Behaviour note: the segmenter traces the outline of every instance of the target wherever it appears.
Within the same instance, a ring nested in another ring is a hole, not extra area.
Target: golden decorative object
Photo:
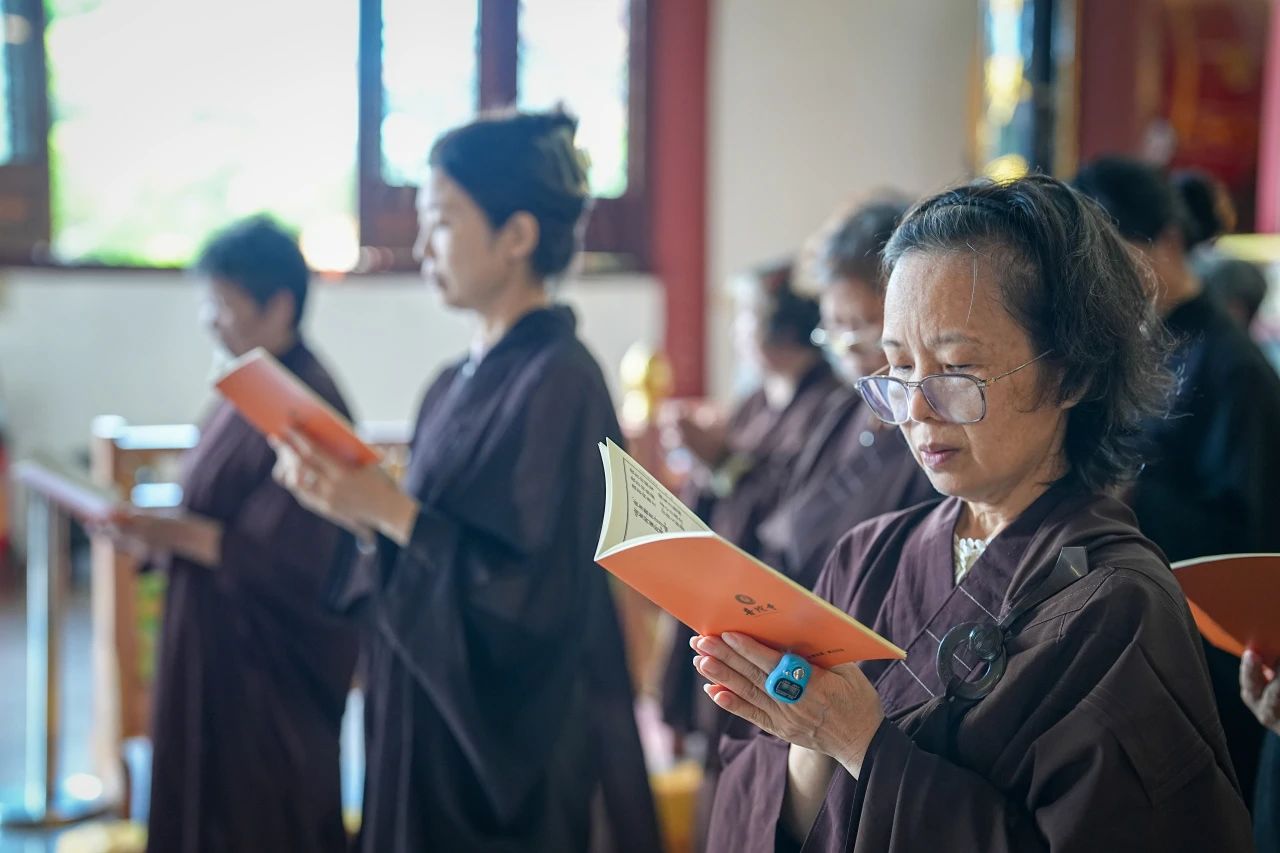
[[[622,417],[624,428],[637,429],[652,423],[661,404],[673,392],[674,382],[670,364],[664,354],[654,350],[646,344],[638,342],[627,349],[620,366],[620,377],[623,388]]]

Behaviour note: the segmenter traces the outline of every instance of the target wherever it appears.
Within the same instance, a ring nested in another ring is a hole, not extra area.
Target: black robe
[[[1234,851],[1251,849],[1248,816],[1225,748],[1194,623],[1176,582],[1159,552],[1137,532],[1127,507],[1061,484],[1048,491],[991,542],[958,586],[953,579],[952,537],[962,504],[952,498],[867,522],[841,541],[815,590],[908,651],[906,661],[862,664],[888,714],[873,739],[858,780],[838,766],[803,850],[816,851]],[[787,777],[787,743],[759,733],[722,745],[723,772],[713,811],[709,849],[742,853],[799,847],[778,826]],[[935,663],[940,639],[960,622],[993,622],[1051,572],[1064,546],[1087,548],[1088,574],[1028,612],[1007,641],[1008,670],[992,692],[952,723]]]
[[[1280,734],[1269,731],[1265,735],[1256,786],[1254,808],[1255,842],[1260,853],[1270,853],[1280,850]]]
[[[840,403],[847,393],[826,361],[818,361],[801,379],[790,402],[780,410],[769,407],[764,391],[756,391],[740,403],[730,417],[726,435],[728,456],[744,461],[742,471],[727,494],[717,495],[711,485],[709,472],[699,471],[693,478],[683,500],[721,536],[755,556],[763,556],[759,527],[776,509],[799,458],[803,454],[815,424],[821,420],[824,413]],[[721,712],[703,694],[689,665],[688,641],[694,634],[688,627],[678,623],[673,634],[672,644],[662,680],[662,708],[664,722],[678,733],[701,732],[711,737],[720,723]]]
[[[795,463],[776,507],[758,527],[762,560],[810,589],[835,546],[850,529],[871,518],[915,505],[938,495],[917,463],[899,429],[881,423],[870,411],[855,390],[833,395],[832,403],[817,421]]]
[[[574,851],[588,848],[592,798],[601,793],[614,842],[621,852],[658,849],[656,819],[640,746],[621,636],[604,571],[593,562],[603,511],[603,474],[597,441],[622,438],[600,368],[576,336],[572,311],[556,306],[526,314],[479,363],[463,362],[446,369],[428,391],[421,409],[404,486],[423,506],[405,548],[379,538],[375,555],[360,567],[371,596],[366,616],[372,621],[366,698],[367,766],[361,849],[368,851]]]
[[[341,808],[339,745],[341,722],[357,653],[355,628],[325,605],[334,568],[352,556],[350,536],[302,508],[271,476],[275,455],[263,437],[225,401],[206,419],[198,446],[185,459],[183,482],[185,509],[223,523],[222,560],[216,568],[170,559],[154,696],[153,763],[150,791],[148,849],[157,853],[220,851],[340,851],[347,846]],[[347,410],[330,376],[301,343],[279,360],[339,411]]]
[[[1280,379],[1259,348],[1205,293],[1173,309],[1165,323],[1178,342],[1170,363],[1179,383],[1169,416],[1149,426],[1149,462],[1134,486],[1132,504],[1141,530],[1173,561],[1218,554],[1280,551]],[[1231,755],[1248,803],[1252,800],[1263,730],[1239,697],[1238,658],[1206,645],[1209,668]]]

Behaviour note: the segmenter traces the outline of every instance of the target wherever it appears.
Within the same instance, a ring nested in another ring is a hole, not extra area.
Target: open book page
[[[605,468],[606,486],[605,518],[596,555],[597,559],[626,542],[648,536],[676,533],[709,533],[710,529],[673,494],[615,443],[610,440],[599,445]]]

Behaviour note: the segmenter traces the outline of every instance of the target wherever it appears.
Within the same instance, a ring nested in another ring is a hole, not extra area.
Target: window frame
[[[47,139],[49,126],[46,68],[44,46],[44,0],[5,0],[4,15],[23,18],[29,28],[27,38],[20,44],[8,43],[5,55],[5,79],[12,81],[9,106],[14,146],[13,159],[7,163],[0,163],[0,264],[35,264],[47,259],[51,237],[50,172]],[[0,27],[9,27],[10,21],[0,19]]]
[[[387,271],[416,269],[411,250],[417,233],[416,188],[390,186],[383,180],[380,129],[382,115],[381,22],[382,0],[361,0],[358,156],[358,216],[361,251],[360,271]],[[645,270],[649,266],[647,164],[647,119],[650,113],[649,86],[650,29],[648,0],[630,0],[627,191],[620,197],[595,199],[583,240],[585,271]],[[477,111],[499,109],[518,102],[519,0],[479,0]]]
[[[180,267],[154,265],[138,266],[57,261],[52,257],[51,174],[48,140],[50,114],[43,0],[5,0],[6,12],[27,18],[32,34],[22,46],[11,46],[7,71],[17,97],[12,111],[22,157],[0,167],[0,266],[133,271],[171,271]],[[357,267],[342,274],[396,272],[417,269],[411,250],[417,233],[416,188],[390,186],[383,180],[380,130],[382,111],[381,43],[382,0],[358,0],[356,210],[361,250]],[[648,0],[630,0],[627,192],[620,197],[595,199],[584,237],[583,273],[646,270],[649,263],[649,194],[646,186],[651,42]],[[518,80],[518,0],[474,0],[479,4],[477,111],[500,108],[516,103]]]

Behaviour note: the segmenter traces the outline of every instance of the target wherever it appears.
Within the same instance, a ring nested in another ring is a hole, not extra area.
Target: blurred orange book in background
[[[711,635],[733,632],[745,634],[779,651],[790,651],[824,667],[855,661],[904,658],[905,652],[829,603],[716,534],[620,447],[610,441],[600,445],[606,476],[605,510],[596,560],[603,567],[700,634]]]
[[[219,392],[233,404],[245,419],[264,435],[281,437],[292,428],[305,435],[327,452],[352,465],[363,465],[379,462],[379,455],[359,438],[351,423],[300,380],[265,349],[257,348],[234,361],[214,383]]]
[[[1239,656],[1248,648],[1255,649],[1268,663],[1280,657],[1280,554],[1231,554],[1185,560],[1173,564],[1174,574],[1182,587],[1200,631],[1211,644],[1224,651]]]

